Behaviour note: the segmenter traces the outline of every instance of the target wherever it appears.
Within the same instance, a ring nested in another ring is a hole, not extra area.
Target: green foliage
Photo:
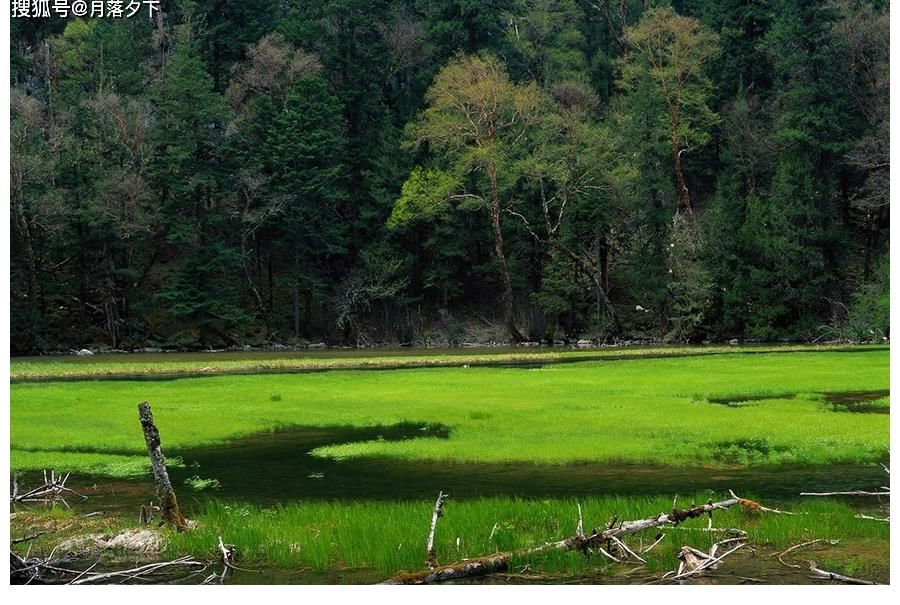
[[[209,489],[216,490],[221,488],[221,485],[218,479],[210,478],[205,479],[200,477],[199,475],[194,475],[183,482],[196,491],[203,491]]]
[[[320,572],[340,573],[340,577],[327,576],[330,583],[346,579],[349,567],[367,582],[381,581],[401,570],[413,571],[421,569],[422,548],[418,541],[409,539],[410,529],[429,517],[433,502],[365,502],[342,503],[313,501],[266,508],[237,503],[210,502],[200,512],[198,529],[170,535],[169,556],[190,554],[197,558],[213,558],[217,536],[241,545],[239,552],[245,561],[293,570],[304,566]],[[585,524],[597,524],[613,517],[625,520],[648,518],[672,508],[669,496],[605,496],[598,497],[532,500],[513,498],[482,498],[449,502],[435,535],[436,556],[440,563],[527,548],[571,536],[573,511],[581,507]],[[813,539],[829,539],[839,534],[842,546],[887,549],[889,541],[889,526],[853,517],[853,508],[844,503],[815,499],[783,507],[794,515],[753,514],[736,507],[716,512],[716,527],[739,527],[748,532],[748,539],[757,549],[773,551]],[[531,573],[540,572],[543,580],[582,578],[590,582],[620,581],[621,568],[604,558],[586,557],[577,550],[529,556],[515,560],[514,567],[527,565]],[[676,570],[682,541],[665,538],[652,552],[644,554],[649,570]],[[709,536],[703,519],[692,519],[680,524],[678,534],[700,549],[708,549],[720,536]],[[838,549],[834,556],[841,566],[865,564],[866,558],[846,554]],[[680,494],[679,502],[704,502],[712,493]],[[753,499],[754,494],[740,494]]]
[[[13,19],[11,42],[11,345],[16,353],[103,346],[128,348],[151,344],[192,347],[310,340],[349,345],[366,333],[371,342],[422,342],[449,316],[459,326],[497,322],[500,313],[513,337],[526,314],[537,335],[618,339],[818,338],[825,324],[843,339],[887,329],[880,319],[872,268],[889,244],[888,5],[879,1],[796,2],[792,0],[644,2],[421,0],[292,0],[288,2],[196,0],[168,4],[161,19]],[[391,295],[353,304],[353,329],[335,304],[354,287],[374,288],[369,269],[397,266],[405,287],[374,289]]]
[[[388,222],[389,227],[398,227],[418,218],[431,219],[443,213],[446,207],[446,201],[459,190],[459,181],[452,175],[444,171],[436,170],[427,170],[417,166],[410,174],[402,188],[400,197],[395,204]]]
[[[839,322],[838,327],[839,331],[838,336],[855,342],[881,342],[890,337],[890,286],[889,261],[886,255],[879,262],[872,280],[863,284],[852,296],[847,317]]]

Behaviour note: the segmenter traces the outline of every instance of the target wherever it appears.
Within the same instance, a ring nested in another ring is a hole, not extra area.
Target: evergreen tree
[[[154,92],[158,121],[154,134],[156,153],[153,169],[154,182],[160,194],[160,218],[165,239],[168,272],[156,296],[171,319],[185,324],[189,329],[179,331],[184,342],[204,345],[233,341],[232,331],[249,321],[234,283],[239,270],[239,257],[229,237],[233,230],[224,202],[231,172],[228,159],[223,154],[229,112],[223,98],[213,90],[213,80],[202,63],[189,23],[179,27],[173,51],[161,73]]]

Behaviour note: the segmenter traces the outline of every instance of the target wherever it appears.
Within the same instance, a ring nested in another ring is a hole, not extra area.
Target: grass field
[[[264,508],[233,502],[211,501],[193,517],[199,526],[186,533],[156,530],[165,548],[160,557],[167,560],[188,554],[202,561],[218,560],[218,538],[236,546],[239,566],[263,572],[249,575],[243,580],[257,583],[301,581],[311,575],[314,582],[379,582],[402,570],[421,571],[425,559],[424,544],[433,502],[304,502]],[[802,581],[805,560],[814,557],[828,570],[882,582],[889,581],[889,524],[856,518],[854,509],[842,502],[814,499],[790,506],[791,516],[762,513],[736,507],[714,513],[713,524],[718,529],[738,528],[746,532],[751,547],[725,563],[722,572],[779,582],[787,571],[772,555],[790,546],[815,540],[832,542],[796,552],[787,562],[801,566],[793,581]],[[572,536],[577,521],[577,505],[582,509],[586,528],[601,525],[614,515],[623,520],[650,517],[670,509],[672,502],[668,497],[605,497],[539,499],[491,498],[448,502],[436,532],[435,547],[439,564],[497,552],[512,552]],[[618,565],[599,555],[585,557],[581,552],[553,551],[513,559],[510,572],[538,582],[583,578],[591,582],[642,582],[678,567],[677,552],[685,544],[707,551],[714,542],[733,534],[726,531],[707,532],[705,517],[660,530],[666,537],[644,558],[648,562],[635,577],[616,580],[616,575],[635,571],[632,565]],[[28,548],[32,555],[45,556],[52,551],[66,556],[70,545],[78,551],[91,542],[90,536],[108,536],[134,529],[134,520],[109,516],[85,518],[70,510],[59,509],[20,512],[14,521],[11,536],[38,535]],[[657,529],[626,538],[631,549],[640,550],[656,540]],[[682,495],[678,500],[680,507],[722,495],[704,492]],[[107,552],[107,560],[134,561],[134,554]]]
[[[888,447],[889,415],[838,411],[824,400],[827,393],[883,390],[889,387],[887,348],[841,351],[728,353],[673,357],[677,349],[640,349],[642,358],[551,364],[539,368],[443,367],[373,371],[350,370],[303,374],[226,375],[168,380],[50,380],[72,376],[71,367],[91,376],[119,370],[111,361],[45,362],[43,382],[14,382],[11,386],[11,465],[13,469],[50,469],[129,476],[146,470],[143,440],[137,420],[136,403],[150,401],[167,452],[284,426],[385,425],[403,422],[440,423],[450,427],[450,439],[422,438],[403,441],[371,441],[324,447],[316,453],[331,457],[376,456],[455,461],[530,461],[548,463],[610,460],[674,465],[860,462],[882,459]],[[194,360],[179,366],[150,365],[148,371],[196,371]],[[32,364],[13,362],[13,377],[36,376]],[[708,400],[754,400],[736,408],[712,403]]]
[[[249,564],[265,562],[283,568],[307,567],[317,571],[338,568],[366,568],[376,570],[385,578],[400,570],[421,570],[425,553],[424,544],[433,502],[371,502],[349,503],[311,502],[265,509],[233,503],[211,502],[202,514],[203,525],[195,531],[171,536],[169,544],[170,555],[188,553],[200,558],[213,558],[218,535],[226,542],[241,545],[242,559]],[[587,528],[603,524],[614,516],[624,520],[647,518],[671,509],[672,500],[664,497],[594,497],[578,501],[571,499],[524,500],[509,498],[495,498],[448,502],[437,529],[435,546],[438,561],[445,563],[496,552],[510,552],[573,536],[577,520],[577,505],[581,506]],[[758,546],[775,549],[810,540],[840,538],[845,548],[863,545],[887,547],[889,524],[855,518],[853,510],[845,504],[814,499],[790,509],[797,515],[779,515],[754,512],[737,507],[714,513],[715,528],[740,528],[747,532],[748,541]],[[705,531],[706,517],[687,521],[677,529],[662,529],[670,535],[648,559],[648,571],[676,569],[678,551],[684,543],[706,551],[723,534]],[[608,565],[609,561],[600,557],[587,559],[578,552],[545,553],[517,563],[530,563],[544,571],[578,572],[587,566]],[[682,506],[707,500],[709,493],[685,494],[679,500]],[[639,538],[648,546],[656,532],[628,539],[634,549]]]

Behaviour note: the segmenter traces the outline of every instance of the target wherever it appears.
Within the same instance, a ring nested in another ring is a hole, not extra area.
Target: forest
[[[11,354],[29,354],[83,347],[187,349],[320,343],[351,346],[576,340],[683,342],[714,341],[878,341],[888,339],[889,3],[881,0],[285,0],[167,0],[151,19],[143,12],[131,19],[11,19]]]

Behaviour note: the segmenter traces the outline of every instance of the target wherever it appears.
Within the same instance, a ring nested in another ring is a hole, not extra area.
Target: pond
[[[743,496],[759,498],[769,502],[784,503],[797,500],[801,492],[845,491],[882,485],[885,471],[878,465],[843,464],[823,465],[695,466],[677,467],[631,463],[589,462],[562,464],[537,464],[528,462],[470,463],[374,458],[337,460],[311,455],[313,449],[326,445],[380,439],[448,438],[450,429],[441,425],[402,424],[364,428],[342,427],[297,427],[258,434],[217,445],[166,452],[168,456],[181,458],[185,464],[168,470],[183,507],[201,506],[208,497],[264,505],[314,499],[343,500],[432,500],[440,490],[450,494],[454,499],[496,496],[532,498],[619,495],[685,494],[708,490],[720,496],[732,488]],[[152,478],[122,480],[73,476],[69,483],[79,491],[87,491],[93,508],[132,512],[154,497]],[[32,476],[24,475],[23,484]]]
[[[218,445],[169,452],[184,462],[169,469],[181,506],[189,518],[201,512],[209,498],[264,506],[310,500],[364,501],[432,501],[439,490],[451,494],[451,502],[481,497],[504,496],[531,499],[615,495],[686,495],[709,490],[711,497],[726,495],[728,490],[786,509],[800,501],[801,491],[841,491],[874,487],[884,483],[884,470],[878,465],[869,465],[717,467],[699,466],[682,468],[620,463],[584,463],[557,465],[522,463],[462,463],[410,461],[382,458],[335,460],[316,457],[309,452],[324,445],[376,439],[448,438],[449,428],[439,425],[402,424],[363,428],[341,427],[295,427],[254,435]],[[111,480],[107,478],[73,477],[68,484],[90,498],[85,501],[69,500],[79,513],[98,512],[137,518],[140,505],[156,499],[151,476],[137,480]],[[695,582],[723,584],[764,583],[799,584],[812,582],[803,569],[788,568],[755,548],[733,555],[721,571],[706,575]],[[297,570],[266,566],[251,571],[234,571],[224,579],[229,584],[368,584],[385,579],[374,569]],[[594,566],[572,574],[509,573],[469,581],[489,584],[532,583],[643,584],[660,577],[660,572],[619,566],[604,568]],[[853,498],[855,510],[876,513],[880,498]],[[197,577],[183,577],[173,583],[197,583]],[[35,476],[26,474],[21,483],[29,485]],[[206,479],[210,485],[197,491]]]

